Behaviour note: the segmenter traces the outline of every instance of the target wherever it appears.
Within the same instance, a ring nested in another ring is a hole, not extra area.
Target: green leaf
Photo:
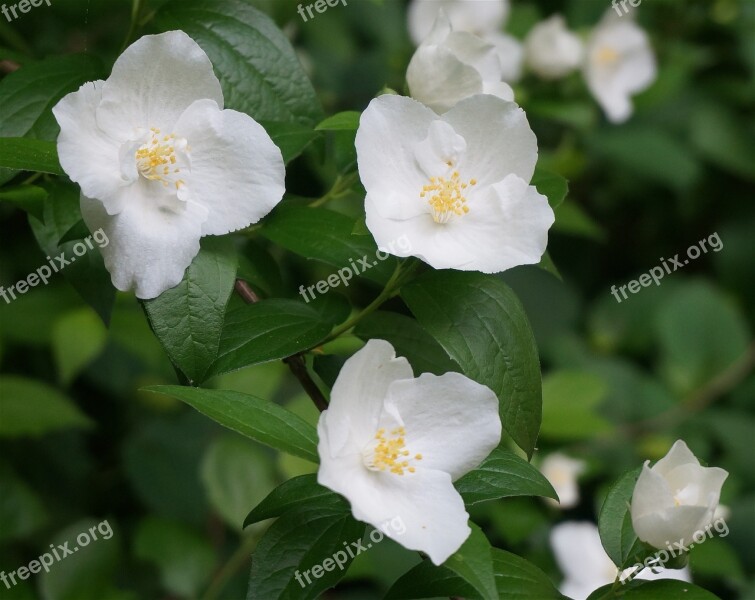
[[[316,309],[301,302],[283,299],[268,299],[249,305],[241,306],[227,313],[217,358],[211,367],[209,375],[215,375],[236,370],[247,366],[284,358],[311,347],[315,345],[327,336],[332,327],[331,323],[323,318]]]
[[[172,361],[187,377],[192,383],[203,381],[210,366],[217,357],[227,304],[234,287],[237,264],[236,253],[231,240],[227,238],[206,237],[201,240],[201,250],[187,269],[183,279],[177,286],[165,291],[159,297],[142,303],[154,332]]]
[[[278,121],[314,125],[321,117],[322,111],[314,90],[287,38],[268,16],[241,0],[230,0],[220,3],[208,3],[204,0],[171,0],[157,12],[156,24],[163,31],[179,29],[191,36],[208,54],[223,89],[226,107],[246,113],[258,121]]]
[[[47,193],[43,188],[28,184],[23,184],[10,188],[0,190],[0,201],[8,202],[25,211],[39,220],[43,220],[44,207],[44,203],[47,197]]]
[[[29,63],[0,80],[0,104],[3,108],[0,118],[0,138],[32,138],[40,140],[52,141],[56,139],[59,128],[50,109],[66,94],[77,90],[84,83],[102,78],[102,64],[96,57],[88,55],[65,55]],[[7,181],[16,173],[0,168],[0,183]],[[53,164],[59,168],[56,157]],[[28,164],[20,168],[28,168]]]
[[[89,428],[93,423],[70,399],[55,389],[39,382],[15,376],[3,375],[0,379],[0,413],[3,417],[0,421],[0,438],[14,438],[24,436],[37,436],[56,431],[74,428]]]
[[[163,394],[176,398],[188,404],[203,414],[230,429],[273,448],[304,458],[316,463],[318,462],[316,429],[302,419],[277,404],[247,394],[229,391],[200,389],[180,386],[150,386],[143,390]]]
[[[280,148],[285,165],[300,155],[309,144],[317,137],[317,133],[309,127],[301,125],[297,123],[269,121],[264,121],[260,123],[265,129],[275,144]]]
[[[493,547],[492,554],[497,597],[503,599],[530,600],[559,600],[566,599],[555,588],[546,574],[533,564],[516,555]],[[444,566],[436,567],[429,561],[424,561],[412,569],[396,581],[386,596],[386,600],[409,600],[417,598],[430,598],[456,596],[471,599],[480,597],[472,586],[451,570]]]
[[[107,331],[102,322],[93,310],[87,307],[67,313],[57,320],[52,330],[52,348],[58,370],[60,382],[64,385],[70,384],[79,373],[83,369],[89,364],[104,350],[107,340]]]
[[[215,553],[206,538],[184,524],[155,517],[148,517],[140,522],[136,530],[133,545],[133,552],[136,558],[153,563],[160,571],[160,579],[163,587],[171,593],[181,597],[196,597],[211,576],[215,563]]]
[[[502,424],[517,444],[531,457],[540,427],[542,405],[540,365],[534,337],[521,304],[512,290],[499,279],[474,272],[434,271],[423,275],[402,288],[402,297],[420,323],[461,367],[464,374],[492,389],[499,398]]]
[[[316,130],[333,131],[345,130],[354,131],[358,130],[361,113],[357,111],[345,111],[336,114],[325,119],[315,127]]]
[[[355,335],[366,341],[370,339],[382,339],[391,343],[394,347],[398,356],[406,357],[412,366],[416,374],[428,372],[440,375],[447,372],[459,370],[459,366],[451,360],[445,350],[440,345],[415,319],[401,314],[384,311],[376,311],[359,322],[353,331]]]
[[[59,274],[52,273],[52,278],[62,274],[78,293],[99,315],[107,326],[115,299],[115,289],[112,285],[110,275],[105,268],[103,260],[98,247],[110,243],[103,231],[93,232],[97,237],[91,237],[82,256],[74,252],[75,248],[82,248],[80,240],[60,244],[60,240],[81,220],[80,203],[80,192],[76,186],[58,181],[45,184],[48,195],[45,201],[43,222],[30,216],[29,223],[41,248],[59,268]],[[61,267],[55,257],[62,253],[68,264]]]
[[[606,234],[597,222],[590,216],[586,213],[582,207],[572,202],[559,205],[554,211],[556,219],[553,230],[566,234],[591,239],[602,243],[606,238]]]
[[[686,145],[659,127],[653,128],[649,127],[627,126],[620,128],[603,128],[589,137],[587,143],[594,153],[607,159],[617,167],[635,176],[662,184],[674,189],[683,191],[691,188],[700,176],[701,170],[699,162]]]
[[[248,514],[244,522],[244,527],[271,518],[278,517],[291,510],[307,507],[321,507],[329,509],[340,507],[346,512],[350,509],[348,503],[339,495],[317,483],[317,476],[313,474],[307,474],[292,478],[279,486],[274,490]]]
[[[3,462],[0,462],[0,487],[2,491],[0,498],[0,542],[29,538],[47,524],[49,517],[41,498]]]
[[[598,523],[601,542],[608,555],[619,569],[627,568],[653,554],[657,551],[646,545],[638,539],[633,529],[630,511],[630,504],[635,485],[642,468],[637,468],[627,473],[616,483],[611,487],[601,508]]]
[[[693,282],[683,285],[666,299],[659,311],[655,325],[660,344],[660,372],[671,388],[682,395],[690,394],[703,386],[742,358],[747,350],[749,334],[747,322],[736,306],[721,292],[706,282]]]
[[[73,554],[66,556],[64,565],[56,564],[51,567],[48,572],[42,571],[38,576],[41,595],[44,600],[105,600],[114,591],[112,586],[120,559],[119,532],[114,530],[109,520],[97,521],[93,519],[85,519],[74,522],[49,540],[55,547],[67,543]],[[86,534],[90,540],[86,545],[79,545],[76,538],[81,534]],[[91,540],[90,529],[94,529],[97,539]]]
[[[55,143],[41,140],[22,138],[0,138],[0,167],[26,171],[41,172],[59,175],[65,174],[59,162]]]
[[[455,482],[455,486],[468,506],[483,501],[514,496],[542,496],[558,500],[557,494],[546,478],[532,465],[509,450],[504,448],[496,448],[483,462],[480,466],[466,474]]]
[[[547,197],[550,207],[556,209],[565,199],[569,189],[567,180],[561,176],[557,174],[538,167],[535,171],[530,184],[536,187],[539,193]]]
[[[233,434],[229,434],[216,439],[207,450],[201,464],[200,473],[211,504],[229,526],[239,531],[242,527],[242,522],[251,507],[260,502],[275,486],[272,462],[269,454],[245,439]]]
[[[607,387],[601,378],[588,372],[563,370],[552,372],[543,379],[542,387],[543,399],[543,417],[541,435],[551,439],[567,440],[592,438],[596,433],[610,432],[611,424],[596,411],[598,407],[607,394]]]
[[[483,600],[498,600],[495,579],[491,545],[484,534],[476,524],[470,522],[471,534],[460,548],[444,562],[444,566],[458,575],[475,590]]]
[[[706,590],[691,583],[668,579],[648,581],[635,580],[628,584],[622,586],[620,590],[622,600],[720,600],[719,597]],[[612,583],[600,588],[592,593],[587,600],[598,600],[606,597],[605,594],[611,589]]]
[[[345,574],[353,559],[344,549],[344,545],[361,540],[365,530],[365,524],[355,521],[349,511],[342,508],[327,508],[316,506],[300,508],[286,512],[270,527],[260,541],[253,557],[247,600],[306,600],[320,597],[321,593],[335,585]],[[315,577],[313,570],[322,571],[319,578]],[[306,573],[312,583],[307,582]],[[335,563],[336,556],[340,563]]]
[[[345,284],[335,272],[332,276],[336,286],[347,286],[354,277],[360,276],[384,285],[397,265],[393,256],[381,261],[376,255],[377,247],[371,237],[351,234],[354,228],[354,220],[344,215],[321,207],[283,206],[278,208],[264,220],[261,234],[276,244],[305,258],[318,260],[344,271]]]

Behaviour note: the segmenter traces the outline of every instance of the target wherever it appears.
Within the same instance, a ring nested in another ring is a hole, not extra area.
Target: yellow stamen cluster
[[[468,184],[461,181],[459,171],[454,171],[449,179],[442,177],[431,177],[429,185],[423,186],[420,197],[425,198],[429,195],[428,203],[431,205],[433,218],[436,223],[447,223],[453,215],[461,216],[469,212],[469,208],[466,204],[467,200],[463,193],[468,187],[476,185],[478,181],[471,179]]]
[[[596,59],[599,64],[609,64],[615,62],[619,57],[618,52],[613,48],[609,46],[602,46],[598,51],[596,55]]]
[[[387,470],[392,473],[403,476],[406,471],[413,473],[417,470],[409,464],[412,459],[407,459],[410,453],[405,447],[405,437],[406,433],[404,427],[400,427],[389,432],[392,437],[386,438],[386,430],[382,428],[378,430],[375,436],[375,445],[372,451],[371,460],[368,466],[374,470],[385,471]],[[418,461],[423,459],[421,454],[415,454],[413,459]]]
[[[172,180],[177,190],[186,183],[181,179],[174,180],[173,175],[180,173],[180,169],[177,165],[177,161],[174,144],[175,140],[175,134],[165,135],[160,139],[160,130],[156,128],[151,128],[152,140],[137,150],[136,154],[137,168],[146,179],[162,182],[166,188]]]

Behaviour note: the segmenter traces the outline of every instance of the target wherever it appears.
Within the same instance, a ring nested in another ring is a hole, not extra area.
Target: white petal
[[[85,195],[100,199],[111,215],[121,211],[123,207],[118,194],[125,183],[121,176],[119,165],[119,144],[98,127],[95,117],[97,107],[101,99],[103,82],[96,81],[82,85],[78,91],[70,93],[61,99],[52,110],[61,129],[57,142],[58,153],[61,165],[71,180],[78,184]]]
[[[480,464],[500,442],[501,426],[496,395],[487,387],[476,382],[461,374],[451,372],[440,376],[426,373],[415,379],[396,381],[389,387],[389,400],[385,408],[390,411],[392,406],[400,417],[406,430],[406,448],[413,456],[419,452],[423,458],[413,463],[418,469],[436,469],[450,473],[454,481]]]
[[[210,213],[203,227],[203,235],[219,235],[245,227],[260,220],[281,200],[284,192],[285,169],[281,153],[264,129],[248,115],[228,109],[222,111],[213,100],[198,100],[190,106],[174,126],[176,134],[187,139],[191,149],[191,170],[186,181],[192,200],[206,207]]]
[[[631,513],[633,521],[638,518],[656,511],[675,506],[673,495],[668,483],[661,475],[649,467],[649,461],[646,461],[634,489],[631,504]]]
[[[461,100],[483,92],[483,83],[481,75],[477,69],[459,59],[449,48],[441,46],[423,46],[419,47],[412,58],[407,71],[407,83],[412,97],[439,113],[446,112]]]
[[[548,231],[555,221],[555,216],[546,198],[538,193],[536,189],[514,175],[510,175],[501,182],[489,187],[469,202],[469,212],[453,223],[460,244],[471,252],[475,252],[474,262],[458,267],[467,270],[476,270],[487,273],[496,273],[521,265],[538,263],[547,247]]]
[[[136,296],[142,299],[150,299],[175,286],[182,280],[185,270],[199,251],[202,223],[207,217],[206,209],[194,203],[185,203],[167,198],[159,202],[144,181],[128,187],[123,210],[117,215],[109,216],[100,201],[81,196],[82,217],[91,231],[102,229],[109,240],[108,244],[100,249],[114,286],[121,291],[135,290]]]
[[[430,124],[427,138],[415,146],[415,158],[427,179],[449,170],[449,164],[458,165],[463,159],[467,146],[464,138],[458,135],[448,123],[437,119]]]
[[[462,101],[440,118],[451,124],[456,132],[466,140],[468,149],[466,158],[467,164],[472,165],[476,172],[464,172],[463,177],[475,177],[481,186],[492,184],[501,181],[509,174],[515,174],[529,184],[537,161],[537,140],[529,125],[524,112],[517,104],[489,95],[479,95]]]
[[[101,128],[122,140],[130,139],[138,128],[148,129],[152,126],[170,133],[177,120],[196,99],[213,99],[222,109],[223,97],[220,85],[208,57],[198,44],[182,31],[170,31],[163,34],[144,36],[131,45],[115,62],[111,76],[104,84],[102,92],[102,103],[97,112],[97,120]]]
[[[386,535],[408,549],[425,552],[435,565],[439,565],[461,546],[471,532],[468,523],[468,517],[462,498],[455,489],[448,474],[440,471],[424,470],[402,476],[386,472],[368,471],[361,463],[361,457],[354,455],[337,460],[327,459],[322,462],[318,474],[319,483],[345,496],[350,503],[354,517],[384,531]],[[397,531],[384,525],[390,521],[401,523],[403,527]]]
[[[350,439],[361,449],[374,437],[388,392],[389,386],[396,380],[413,378],[412,368],[404,357],[396,357],[394,348],[387,341],[372,339],[345,362],[331,391],[331,399],[328,409],[321,414],[320,421],[330,439],[329,450],[334,457],[342,452]]]
[[[549,499],[553,504],[563,509],[571,508],[577,505],[579,501],[579,489],[577,483],[577,478],[585,469],[584,461],[573,459],[561,453],[554,453],[547,456],[540,465],[540,470],[549,481],[557,493],[559,502]]]
[[[452,222],[442,225],[435,223],[430,213],[424,210],[417,216],[403,220],[384,218],[379,214],[378,204],[384,200],[368,193],[365,204],[366,210],[366,223],[379,247],[390,248],[393,241],[393,249],[391,253],[397,256],[417,256],[435,269],[460,268],[474,264],[479,248],[472,249],[466,246],[458,235],[454,235],[456,222]],[[396,248],[395,240],[404,238],[408,242],[402,247]]]
[[[686,463],[673,469],[665,476],[675,496],[684,504],[712,507],[718,505],[722,486],[728,475],[728,471],[713,466],[709,468]]]
[[[489,0],[485,1],[471,0],[414,0],[409,8],[408,15],[409,32],[415,45],[419,45],[431,31],[440,10],[445,11],[455,30],[479,33],[487,31],[495,31],[501,28],[508,14],[508,0]]]
[[[668,544],[682,540],[685,546],[692,542],[692,536],[711,521],[714,512],[713,508],[709,508],[697,506],[677,506],[650,513],[632,519],[634,529],[639,539],[657,548],[664,549]]]
[[[493,31],[482,36],[485,41],[491,44],[495,47],[499,60],[501,71],[501,77],[504,81],[512,83],[519,81],[521,77],[522,69],[524,61],[524,51],[522,45],[518,40],[511,36],[497,31]]]
[[[557,562],[566,579],[576,587],[580,587],[584,585],[591,586],[589,593],[602,585],[612,582],[616,572],[616,568],[603,549],[598,530],[594,524],[589,522],[564,522],[552,527],[550,541]]]
[[[415,161],[415,146],[427,138],[430,124],[438,118],[434,112],[413,99],[394,95],[383,95],[373,100],[362,114],[355,141],[360,177],[368,193],[380,200],[374,205],[382,214],[396,218],[406,218],[426,211],[425,203],[420,202],[419,193],[428,180]]]
[[[699,461],[691,451],[683,440],[677,440],[666,455],[658,461],[652,468],[653,471],[664,477],[665,477],[673,470],[680,466],[690,464],[700,466]]]

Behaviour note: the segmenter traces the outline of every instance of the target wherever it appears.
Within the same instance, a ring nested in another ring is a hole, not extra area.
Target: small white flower
[[[115,287],[123,291],[134,289],[138,298],[153,298],[180,282],[186,268],[198,252],[201,236],[226,234],[260,220],[281,200],[284,190],[284,167],[281,154],[263,128],[247,114],[223,109],[224,101],[220,84],[204,51],[184,32],[176,31],[140,38],[117,59],[109,80],[88,83],[62,99],[52,110],[62,130],[57,142],[61,165],[71,179],[82,187],[81,212],[90,230],[103,229],[111,243],[101,251]]]
[[[584,472],[586,465],[584,461],[571,458],[561,453],[556,452],[546,456],[539,469],[557,492],[560,502],[550,499],[545,499],[550,503],[563,509],[572,508],[578,504],[580,497],[577,481],[578,476]]]
[[[460,101],[471,96],[482,93],[491,94],[510,101],[514,99],[513,91],[510,86],[502,81],[502,69],[496,48],[472,33],[461,31],[453,31],[450,23],[444,12],[440,11],[433,31],[417,50],[411,60],[407,70],[407,81],[411,96],[439,113],[447,111]]]
[[[609,10],[592,33],[588,41],[583,71],[588,87],[606,114],[609,120],[616,123],[626,121],[632,113],[631,97],[648,87],[656,78],[656,61],[646,33],[628,16],[620,19],[613,10]]]
[[[556,14],[534,26],[527,36],[524,43],[525,60],[529,69],[539,76],[545,79],[555,79],[566,76],[581,64],[583,55],[583,48],[581,40],[573,33],[568,30],[564,18],[560,15]]]
[[[480,95],[465,99],[441,117],[413,99],[386,94],[373,100],[362,115],[356,138],[359,172],[366,191],[366,224],[380,247],[391,247],[391,241],[405,236],[412,244],[393,252],[398,256],[416,256],[438,269],[450,268],[495,273],[520,265],[537,263],[546,249],[548,228],[554,223],[554,214],[545,197],[529,184],[537,159],[537,142],[523,111],[515,104],[490,95]]]
[[[415,45],[421,44],[430,33],[441,9],[447,14],[455,31],[464,31],[482,35],[486,33],[499,31],[508,17],[509,7],[509,0],[412,0],[408,12],[408,25],[410,35]]]
[[[565,578],[559,587],[561,593],[575,600],[584,600],[597,589],[615,581],[618,570],[606,553],[602,546],[597,526],[589,522],[564,522],[552,528],[550,541],[558,564]],[[686,567],[680,570],[659,568],[643,569],[636,578],[645,580],[666,579],[673,579],[690,582],[690,570]],[[621,574],[622,579],[628,576],[634,569],[625,569]]]
[[[665,548],[668,542],[683,541],[685,547],[690,544],[695,533],[702,530],[713,521],[723,483],[728,476],[728,472],[718,467],[702,467],[697,459],[682,440],[678,440],[665,457],[660,460],[651,468],[646,460],[634,490],[631,505],[631,516],[634,529],[639,539],[657,548]]]
[[[464,502],[451,483],[477,466],[499,444],[501,431],[497,397],[491,390],[458,373],[440,375],[424,374],[416,379],[406,358],[397,358],[391,344],[381,340],[371,340],[345,363],[332,390],[329,408],[322,413],[318,424],[320,465],[317,482],[348,498],[355,518],[376,527],[398,517],[406,526],[401,535],[389,530],[385,534],[409,549],[425,552],[438,566],[458,549],[470,534]]]

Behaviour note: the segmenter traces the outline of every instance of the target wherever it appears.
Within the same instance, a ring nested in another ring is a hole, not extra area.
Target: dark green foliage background
[[[755,321],[755,0],[643,0],[638,21],[648,30],[660,65],[659,80],[637,98],[634,118],[621,126],[607,124],[578,74],[556,84],[525,77],[514,89],[539,139],[540,166],[569,179],[569,193],[557,212],[548,252],[561,278],[538,267],[520,267],[497,276],[517,295],[533,329],[543,371],[543,420],[534,460],[556,449],[587,460],[580,505],[563,514],[539,499],[510,497],[474,505],[471,514],[495,547],[494,564],[529,575],[531,561],[558,583],[561,577],[547,542],[551,525],[562,520],[596,520],[609,487],[645,459],[659,459],[675,439],[684,438],[702,460],[731,471],[721,500],[731,508],[730,536],[698,546],[690,557],[694,581],[724,599],[755,598],[755,469],[752,457],[755,416],[753,325]],[[0,593],[1,599],[49,599],[246,598],[250,554],[270,520],[241,529],[246,514],[280,482],[316,471],[315,463],[275,452],[224,428],[172,396],[144,391],[145,386],[186,384],[173,365],[195,360],[189,345],[169,358],[158,341],[174,334],[169,327],[152,331],[142,308],[130,293],[113,296],[95,254],[89,272],[80,264],[8,305],[0,300],[0,395],[42,399],[21,415],[0,412],[0,570],[10,571],[42,554],[53,541],[66,539],[107,517],[115,536],[55,570]],[[407,34],[403,0],[350,0],[303,24],[292,0],[227,0],[241,11],[255,5],[286,30],[311,75],[317,98],[303,90],[297,106],[280,106],[266,98],[260,120],[285,151],[289,204],[326,193],[336,179],[353,171],[354,152],[349,130],[316,135],[311,128],[326,115],[363,108],[384,86],[404,91],[404,71],[413,50]],[[210,387],[241,392],[285,406],[301,419],[247,435],[268,442],[288,427],[298,428],[303,441],[298,456],[311,456],[317,412],[285,365],[276,360],[237,371],[241,363],[277,359],[321,340],[346,307],[366,307],[390,275],[392,263],[330,294],[329,305],[295,305],[299,285],[311,285],[372,247],[371,236],[355,236],[354,250],[286,234],[297,209],[287,215],[277,211],[259,232],[234,242],[240,271],[271,304],[249,308],[232,295],[226,324],[296,315],[298,342],[286,347],[234,346],[245,332],[235,330],[209,342],[218,345],[222,356],[206,373],[200,360],[190,375]],[[53,0],[10,23],[0,17],[0,58],[3,75],[20,63],[27,98],[71,91],[84,81],[106,76],[127,32],[132,3],[125,0]],[[414,370],[453,369],[454,343],[426,326],[421,303],[426,293],[443,294],[443,282],[426,273],[314,361],[322,380],[366,338],[383,336],[415,359]],[[0,284],[6,288],[40,266],[72,227],[77,199],[70,187],[45,186],[57,205],[44,198],[0,196]],[[357,558],[347,576],[327,598],[379,598],[420,559],[387,540]],[[514,0],[507,30],[521,39],[536,21],[560,10],[577,30],[592,27],[611,3],[601,0]],[[21,99],[3,94],[0,81],[0,137],[56,138],[48,102],[26,107]],[[723,245],[618,305],[609,291],[717,232]],[[147,2],[141,34],[181,26],[201,40],[206,16],[226,0],[194,1],[184,12],[159,0]],[[350,218],[324,214],[316,227],[333,236],[362,215],[363,189],[352,179],[326,207]],[[469,587],[452,568],[444,569],[445,593],[469,594]],[[0,181],[19,185],[29,177],[2,169]],[[217,264],[195,264],[196,269],[231,268],[217,247]],[[257,67],[240,65],[253,95]],[[217,321],[217,305],[187,307]],[[151,319],[166,307],[160,298],[145,308]],[[242,111],[249,94],[226,98]],[[509,432],[532,443],[533,431]],[[185,400],[203,412],[203,397]],[[459,276],[448,295],[472,277]]]

